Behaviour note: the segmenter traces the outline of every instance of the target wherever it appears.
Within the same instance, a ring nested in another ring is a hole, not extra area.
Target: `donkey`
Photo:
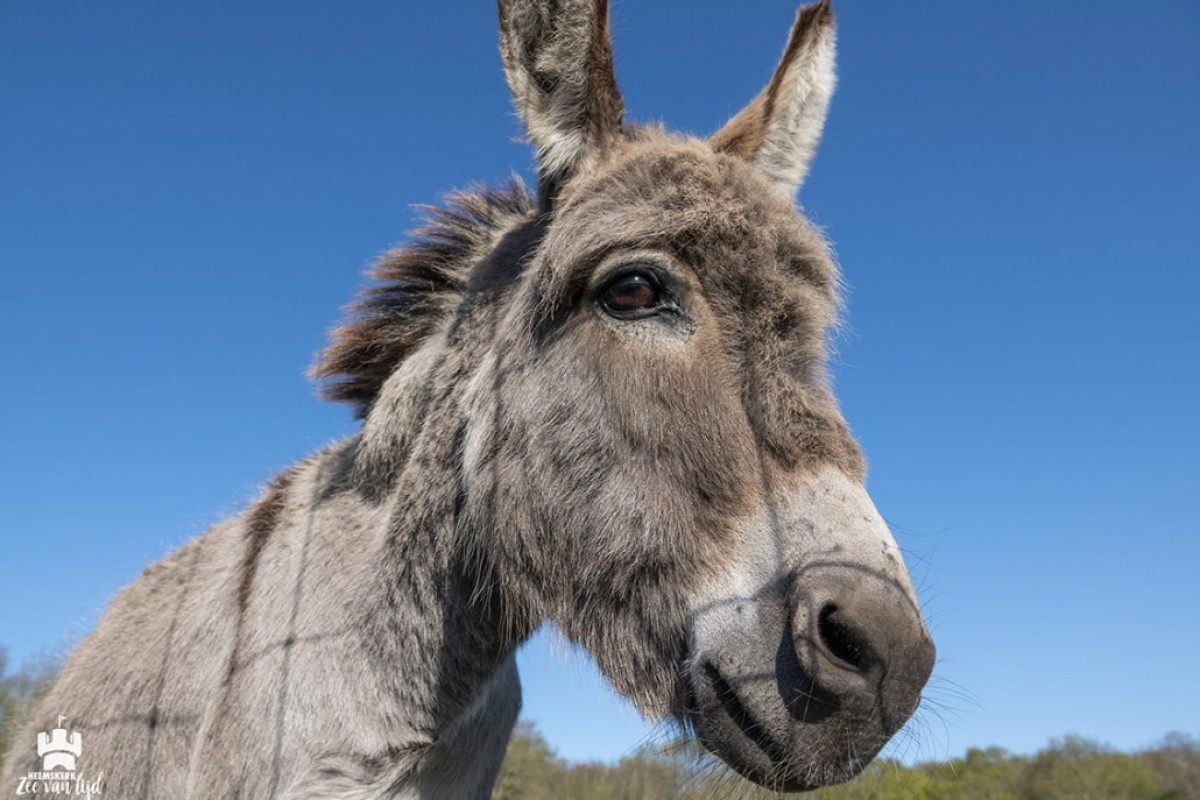
[[[537,193],[512,185],[457,195],[409,244],[386,255],[314,369],[328,397],[354,406],[360,431],[281,473],[252,507],[169,555],[122,591],[32,714],[2,782],[6,793],[43,768],[34,751],[35,732],[79,733],[78,777],[103,779],[103,795],[118,798],[487,798],[521,703],[514,651],[546,619],[590,652],[606,679],[648,717],[677,721],[739,774],[779,791],[802,790],[854,777],[914,712],[935,654],[898,548],[863,488],[865,464],[827,384],[826,337],[839,309],[838,276],[825,243],[792,204],[819,140],[834,84],[834,19],[828,1],[800,8],[779,66],[763,92],[710,139],[700,140],[628,123],[615,79],[606,0],[499,0],[503,69],[537,158]]]

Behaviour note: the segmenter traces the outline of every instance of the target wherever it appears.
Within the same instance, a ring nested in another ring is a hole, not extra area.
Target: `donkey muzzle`
[[[739,563],[693,606],[689,717],[704,745],[747,778],[779,790],[798,791],[854,778],[913,714],[935,663],[935,652],[896,544],[861,486],[829,472],[742,532],[746,543]]]

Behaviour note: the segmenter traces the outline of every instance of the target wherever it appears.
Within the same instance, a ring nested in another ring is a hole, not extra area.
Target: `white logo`
[[[43,770],[49,772],[57,768],[61,768],[71,772],[75,771],[76,760],[82,753],[82,738],[80,733],[73,731],[69,738],[66,731],[62,726],[65,717],[60,716],[57,721],[60,727],[53,729],[50,733],[43,732],[37,733],[37,754],[43,758]]]
[[[68,731],[64,723],[65,717],[59,716],[58,726],[49,731],[38,732],[36,739],[37,754],[42,760],[42,770],[18,777],[16,791],[17,796],[36,795],[40,798],[69,797],[91,800],[103,794],[104,772],[91,777],[82,772],[76,772],[77,762],[83,751],[82,735],[77,731]]]

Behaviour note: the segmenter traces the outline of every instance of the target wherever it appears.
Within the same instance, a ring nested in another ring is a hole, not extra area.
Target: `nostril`
[[[866,632],[846,618],[845,613],[835,604],[829,604],[819,613],[817,630],[823,648],[834,659],[853,670],[862,673],[870,671],[880,660]]]

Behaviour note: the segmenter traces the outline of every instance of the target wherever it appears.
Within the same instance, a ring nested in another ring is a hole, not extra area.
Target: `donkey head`
[[[838,276],[822,239],[791,202],[815,151],[834,84],[834,18],[827,1],[800,9],[779,67],[764,92],[707,142],[623,124],[623,102],[614,77],[606,0],[500,0],[501,50],[518,111],[538,154],[541,214],[518,235],[534,240],[497,326],[490,354],[472,382],[465,460],[473,512],[495,536],[481,543],[485,560],[514,597],[544,613],[591,652],[609,681],[648,714],[674,715],[695,729],[704,744],[744,775],[779,788],[803,788],[852,777],[911,715],[932,667],[934,651],[898,548],[863,488],[864,461],[837,408],[825,377],[825,336],[838,311]]]
[[[539,208],[492,206],[491,217],[507,216],[458,287],[442,325],[419,330],[471,359],[437,373],[463,389],[443,394],[456,420],[460,525],[483,594],[497,599],[517,639],[548,616],[568,637],[586,647],[610,682],[649,716],[675,717],[739,773],[773,788],[795,790],[847,779],[858,772],[913,713],[935,653],[898,548],[863,488],[865,465],[827,384],[825,338],[838,313],[838,274],[823,239],[792,204],[818,143],[834,81],[834,18],[827,1],[800,9],[779,67],[764,92],[707,142],[623,122],[623,102],[614,76],[606,0],[500,0],[501,48],[506,76],[538,158]],[[385,388],[365,424],[378,427],[414,407]],[[436,359],[415,354],[387,383],[413,382]]]

